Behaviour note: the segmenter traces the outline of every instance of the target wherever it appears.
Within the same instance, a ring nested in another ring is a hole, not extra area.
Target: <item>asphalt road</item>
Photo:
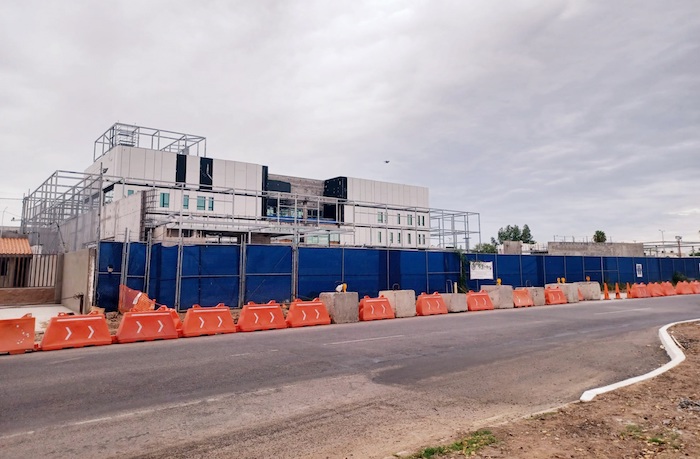
[[[576,400],[584,390],[649,371],[667,361],[657,339],[657,329],[666,323],[700,317],[700,295],[667,298],[596,302],[349,324],[34,353],[18,356],[0,356],[0,454],[3,458],[50,457],[254,457],[385,457],[483,424],[539,411]]]

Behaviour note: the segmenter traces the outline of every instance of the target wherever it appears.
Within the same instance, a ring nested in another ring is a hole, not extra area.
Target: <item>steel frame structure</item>
[[[193,152],[198,156],[206,156],[206,138],[201,136],[120,123],[116,123],[94,141],[93,162],[113,148],[120,145],[185,154],[189,154]]]
[[[150,188],[145,191],[144,218],[142,222],[145,228],[153,228],[164,225],[172,229],[184,228],[215,232],[262,233],[278,238],[286,235],[297,239],[300,235],[327,234],[353,234],[351,245],[364,245],[355,243],[354,235],[357,228],[363,228],[425,232],[430,234],[429,248],[459,248],[469,251],[475,239],[480,242],[480,217],[478,213],[429,208],[392,206],[380,203],[350,201],[338,198],[231,188],[215,188],[207,191],[220,199],[233,203],[236,197],[255,197],[259,202],[253,215],[233,209],[229,214],[216,214],[180,209],[172,212],[157,207],[157,192],[166,190],[197,191],[197,186],[188,187],[170,182],[141,180],[98,174],[92,174],[58,170],[33,192],[24,198],[22,224],[22,231],[27,234],[59,225],[64,221],[97,209],[98,224],[105,198],[104,190],[118,184]],[[356,216],[377,210],[394,211],[428,215],[428,226],[418,226],[418,218],[414,217],[412,226],[389,224],[388,219],[381,223],[358,223]],[[347,214],[352,212],[352,222],[339,221],[323,218],[323,208],[330,205],[335,207],[337,216],[342,206]],[[268,216],[262,207],[268,199],[277,206],[275,216]],[[309,218],[307,212],[310,208],[317,217]],[[97,242],[99,231],[97,227],[92,242]]]

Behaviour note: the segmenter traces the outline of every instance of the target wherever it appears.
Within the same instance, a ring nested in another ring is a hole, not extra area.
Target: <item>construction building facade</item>
[[[230,243],[249,243],[262,244],[283,243],[308,246],[336,246],[429,249],[461,248],[466,249],[480,242],[480,222],[478,213],[429,208],[429,190],[425,187],[346,177],[337,177],[321,180],[272,174],[265,165],[208,157],[205,137],[116,123],[95,141],[92,164],[82,172],[57,171],[24,199],[22,231],[29,235],[32,244],[47,252],[67,252],[93,246],[99,241],[133,242],[140,241],[187,244]]]

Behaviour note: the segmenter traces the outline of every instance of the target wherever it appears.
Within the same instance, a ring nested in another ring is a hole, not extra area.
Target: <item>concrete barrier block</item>
[[[488,285],[486,286],[482,286],[482,290],[486,291],[491,299],[495,309],[505,309],[514,307],[513,298],[513,287],[509,285]]]
[[[547,284],[544,286],[550,288],[559,287],[563,291],[568,303],[579,303],[578,296],[578,291],[576,283],[567,283],[563,284],[559,283],[553,283],[551,284]]]
[[[395,313],[395,317],[398,318],[411,317],[416,316],[416,295],[414,290],[386,290],[378,292],[380,296],[382,295],[388,299]]]
[[[454,313],[463,312],[467,311],[467,295],[459,293],[442,293],[441,295],[447,307],[449,313]]]
[[[533,300],[534,306],[545,306],[545,301],[544,288],[542,287],[525,287],[530,293]]]
[[[574,284],[577,284],[581,290],[583,297],[585,301],[600,300],[602,294],[600,284],[597,282],[578,282]]]
[[[348,323],[354,323],[359,322],[359,297],[357,292],[324,292],[319,295],[319,300],[324,303],[331,318],[331,322],[335,324]]]

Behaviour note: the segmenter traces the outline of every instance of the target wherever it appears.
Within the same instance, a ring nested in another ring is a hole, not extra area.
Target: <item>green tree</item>
[[[504,228],[502,227],[498,230],[497,239],[492,238],[492,244],[496,243],[501,244],[505,241],[520,241],[527,244],[531,244],[535,243],[534,239],[532,238],[531,231],[528,225],[526,224],[522,227],[522,231],[518,225],[508,225]]]
[[[593,241],[597,243],[602,243],[606,242],[607,238],[605,232],[600,230],[597,230],[593,236]]]
[[[474,251],[478,253],[497,253],[497,248],[495,244],[483,243],[479,243],[481,244],[477,244],[474,248]]]

